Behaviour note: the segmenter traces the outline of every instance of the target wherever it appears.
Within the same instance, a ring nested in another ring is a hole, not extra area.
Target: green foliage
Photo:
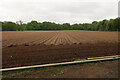
[[[40,30],[40,26],[38,22],[36,21],[32,21],[28,23],[27,22],[26,29],[29,30]]]
[[[98,21],[94,21],[90,24],[91,23],[76,24],[70,25],[70,23],[57,24],[53,22],[46,22],[40,23],[36,21],[32,21],[27,23],[28,24],[23,24],[22,21],[18,21],[17,23],[11,22],[2,22],[2,30],[5,31],[17,31],[32,30],[84,30],[99,31],[119,31],[120,23],[120,18],[117,18],[115,19],[106,20],[105,18],[105,20],[97,22]]]
[[[85,61],[87,59],[76,59],[78,60],[74,60],[77,61]]]
[[[66,23],[62,24],[63,29],[62,27],[62,29],[65,30],[70,30],[71,26],[69,23]]]
[[[55,76],[60,75],[65,73],[62,71],[58,71],[51,74],[51,75]]]
[[[17,29],[17,25],[15,23],[11,22],[4,22],[2,25],[2,30],[5,31],[16,31]]]

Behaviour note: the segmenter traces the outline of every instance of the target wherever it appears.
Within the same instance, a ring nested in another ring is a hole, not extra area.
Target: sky
[[[93,21],[100,21],[104,19],[118,18],[118,4],[119,0],[0,0],[0,21],[11,21],[15,22],[21,20],[25,23],[29,22],[33,20],[35,20],[39,22],[47,21],[51,22],[60,23],[68,23],[72,24],[79,23],[91,23]]]

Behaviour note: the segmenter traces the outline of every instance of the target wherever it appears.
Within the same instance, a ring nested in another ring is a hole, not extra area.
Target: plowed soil
[[[113,55],[118,54],[118,36],[117,32],[101,32],[83,31],[35,31],[31,31],[26,32],[3,32],[3,49],[2,60],[3,68],[14,67],[24,66],[33,65],[43,64],[52,63],[69,61],[73,61],[80,58],[95,57],[102,56]]]
[[[92,43],[107,42],[113,43],[114,42],[118,42],[118,33],[116,32],[104,32],[88,31],[25,31],[21,32],[3,32],[2,41],[3,45],[1,46],[6,47],[10,45],[27,45],[25,44],[30,45],[40,45],[42,44],[49,45],[53,44],[51,45],[60,45],[75,44],[88,43]]]

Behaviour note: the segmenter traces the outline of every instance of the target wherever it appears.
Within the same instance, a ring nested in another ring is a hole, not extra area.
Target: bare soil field
[[[11,45],[11,44],[16,45],[26,45],[24,44],[33,45],[38,45],[42,44],[51,45],[51,44],[56,45],[60,45],[60,44],[62,45],[69,44],[90,43],[108,42],[118,42],[118,33],[116,32],[104,32],[88,31],[26,31],[22,32],[3,32],[2,35],[2,39],[3,47],[5,47]]]
[[[62,62],[69,61],[73,61],[80,58],[95,57],[102,56],[113,55],[118,54],[118,33],[116,32],[104,32],[86,31],[25,31],[23,32],[3,32],[2,35],[2,40],[3,46],[2,50],[3,52],[2,56],[3,68],[14,67],[32,65],[45,64],[49,63]]]

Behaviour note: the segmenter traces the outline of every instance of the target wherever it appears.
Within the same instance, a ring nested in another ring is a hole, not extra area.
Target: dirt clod
[[[29,44],[24,44],[24,46],[29,46]]]

